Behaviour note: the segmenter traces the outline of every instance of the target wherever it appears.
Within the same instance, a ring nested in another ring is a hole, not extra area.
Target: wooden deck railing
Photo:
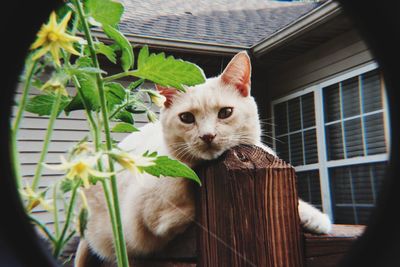
[[[176,237],[163,251],[145,258],[131,258],[131,265],[135,267],[207,267],[234,266],[289,267],[293,266],[322,267],[335,266],[349,248],[351,244],[362,232],[363,226],[343,226],[335,225],[331,234],[323,235],[304,234],[300,226],[297,205],[296,177],[293,168],[285,162],[270,155],[258,147],[242,146],[230,150],[217,160],[208,163],[199,167],[197,171],[204,184],[196,192],[197,210],[196,220],[185,233]],[[92,257],[87,266],[116,266],[111,263],[101,262]],[[73,243],[70,250],[74,247]]]

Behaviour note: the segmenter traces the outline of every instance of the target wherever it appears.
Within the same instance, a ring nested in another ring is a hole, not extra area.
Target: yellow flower
[[[31,49],[33,50],[41,47],[34,55],[32,59],[35,60],[39,58],[45,54],[49,51],[58,66],[60,66],[60,61],[59,50],[62,48],[71,53],[77,55],[81,55],[73,47],[73,42],[77,42],[83,39],[66,33],[66,28],[71,15],[69,11],[58,25],[55,12],[52,12],[48,23],[42,26],[37,36],[38,36],[37,40],[32,44]]]
[[[26,209],[29,212],[39,205],[42,205],[43,208],[48,211],[52,211],[53,210],[52,201],[54,200],[48,200],[50,199],[45,200],[44,197],[44,193],[40,193],[40,194],[33,191],[32,187],[29,185],[27,183],[24,189],[20,191],[21,195],[22,195],[27,198],[28,202]]]
[[[56,78],[52,78],[46,82],[41,88],[41,90],[49,92],[53,92],[57,93],[59,90],[63,95],[68,96],[68,94],[63,83],[63,82]]]
[[[128,170],[134,174],[141,173],[143,172],[142,168],[150,166],[155,165],[154,160],[156,158],[149,157],[145,157],[137,155],[132,155],[126,152],[114,150],[111,153],[111,157],[117,161],[122,167]]]
[[[79,158],[68,162],[65,158],[61,156],[61,164],[55,166],[53,165],[43,164],[48,168],[54,170],[66,171],[66,177],[72,180],[76,178],[81,179],[85,188],[89,188],[90,184],[89,180],[89,176],[100,177],[108,177],[114,174],[109,172],[101,172],[95,169],[94,168],[100,155],[96,155],[98,156],[94,156],[83,158]]]
[[[166,100],[166,97],[162,95],[157,92],[153,91],[150,92],[152,93],[149,93],[151,100],[154,104],[161,108],[162,107],[163,107]]]

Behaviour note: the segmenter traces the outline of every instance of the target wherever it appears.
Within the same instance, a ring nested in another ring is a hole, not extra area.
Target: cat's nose
[[[216,134],[204,134],[206,135],[200,136],[200,140],[201,138],[205,143],[210,144],[211,144],[211,143],[216,136]]]

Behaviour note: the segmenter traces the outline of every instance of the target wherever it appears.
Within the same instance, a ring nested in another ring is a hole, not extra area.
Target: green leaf
[[[69,104],[65,107],[64,111],[65,111],[68,116],[71,111],[79,110],[83,110],[84,108],[82,101],[79,95],[77,93],[75,96]]]
[[[108,110],[112,113],[119,106],[123,105],[126,100],[127,94],[128,93],[122,85],[118,83],[112,82],[105,84],[105,92],[107,103]],[[131,117],[132,121],[134,120]]]
[[[62,4],[64,5],[60,5],[60,7],[55,11],[57,16],[57,18],[64,18],[67,14],[69,12],[73,12],[73,10],[70,5],[66,4]],[[69,24],[73,23],[72,22],[72,18],[70,22],[69,20]],[[74,16],[72,16],[73,18],[74,20]]]
[[[113,48],[104,44],[105,43],[98,42],[95,46],[96,53],[101,54],[107,57],[112,63],[116,64],[116,54]]]
[[[31,85],[39,90],[43,87],[45,83],[41,81],[41,80],[37,78],[33,78]]]
[[[81,72],[82,73],[76,74],[76,76],[80,87],[89,109],[94,111],[98,111],[100,107],[100,100],[98,94],[97,83],[95,75],[93,74]],[[82,101],[78,93],[73,99],[65,109],[67,113],[74,110],[80,110],[84,108]]]
[[[147,155],[149,157],[157,157],[157,152],[155,151]]]
[[[114,132],[126,133],[130,133],[135,132],[140,130],[138,129],[131,124],[123,122],[120,123],[116,124],[112,129],[111,131]]]
[[[124,11],[124,8],[122,4],[116,1],[108,0],[88,0],[86,6],[88,13],[89,11],[89,16],[93,17],[96,21],[102,24],[106,24],[110,25],[114,27],[118,24]]]
[[[132,75],[141,78],[146,79],[163,86],[172,87],[184,91],[184,85],[189,86],[200,84],[205,82],[205,78],[203,70],[195,64],[186,61],[175,59],[173,56],[165,57],[165,53],[146,55],[145,47],[141,49],[142,57],[138,66],[138,70],[132,71]]]
[[[79,218],[79,233],[81,238],[83,238],[85,233],[85,231],[87,228],[88,219],[89,213],[87,208],[83,207],[80,210],[78,218]]]
[[[139,87],[143,84],[145,80],[143,79],[138,79],[138,80],[133,82],[129,85],[127,89],[130,90],[130,91],[135,89]]]
[[[147,112],[147,110],[145,109],[139,109],[136,107],[132,105],[127,107],[126,106],[126,110],[131,113],[136,114],[143,114]]]
[[[113,106],[114,105],[122,104],[126,99],[127,93],[125,89],[121,84],[113,82],[111,82],[105,84],[105,88],[106,98],[108,103]]]
[[[54,94],[47,94],[43,95],[40,95],[30,98],[25,108],[26,111],[39,115],[39,116],[50,115],[54,103],[55,103],[57,96]],[[59,115],[62,110],[69,104],[71,100],[67,97],[65,96],[61,96],[61,100],[59,108],[58,115]]]
[[[201,182],[197,174],[193,170],[183,163],[177,160],[170,159],[166,156],[160,156],[155,159],[155,165],[150,166],[146,167],[142,167],[142,171],[143,170],[148,173],[157,177],[164,176],[177,177],[181,177],[190,179],[196,182],[201,186]]]
[[[106,24],[103,24],[103,29],[107,36],[115,41],[121,49],[122,51],[121,59],[122,65],[123,70],[126,71],[133,67],[134,61],[134,56],[131,44],[130,43],[123,34],[111,26]]]
[[[80,57],[75,61],[75,65],[79,67],[93,67],[93,63],[91,58],[87,56],[82,56],[84,57]]]
[[[74,184],[73,180],[69,179],[62,179],[61,181],[60,188],[61,190],[64,194],[72,190]]]
[[[123,110],[119,112],[115,115],[115,119],[119,120],[126,123],[133,124],[134,124],[134,122],[132,114],[125,110]]]
[[[147,45],[146,45],[142,47],[139,53],[138,60],[138,68],[140,68],[144,67],[145,64],[149,56],[149,50]]]
[[[97,73],[106,74],[106,72],[98,68],[92,67],[73,67],[65,70],[71,75],[76,75],[82,73],[82,72],[90,74],[95,74]]]

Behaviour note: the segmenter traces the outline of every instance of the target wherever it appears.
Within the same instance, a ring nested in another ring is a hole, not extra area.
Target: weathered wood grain
[[[332,232],[326,235],[318,235],[307,233],[305,233],[305,254],[307,267],[330,267],[337,266],[340,261],[349,250],[354,241],[362,234],[366,227],[362,225],[333,225]]]
[[[297,206],[296,180],[293,168],[288,164],[257,147],[241,146],[230,150],[218,160],[201,167],[198,172],[204,185],[197,192],[197,217],[199,266],[205,267],[224,266],[271,266],[278,267],[303,266],[303,260],[302,241]]]

